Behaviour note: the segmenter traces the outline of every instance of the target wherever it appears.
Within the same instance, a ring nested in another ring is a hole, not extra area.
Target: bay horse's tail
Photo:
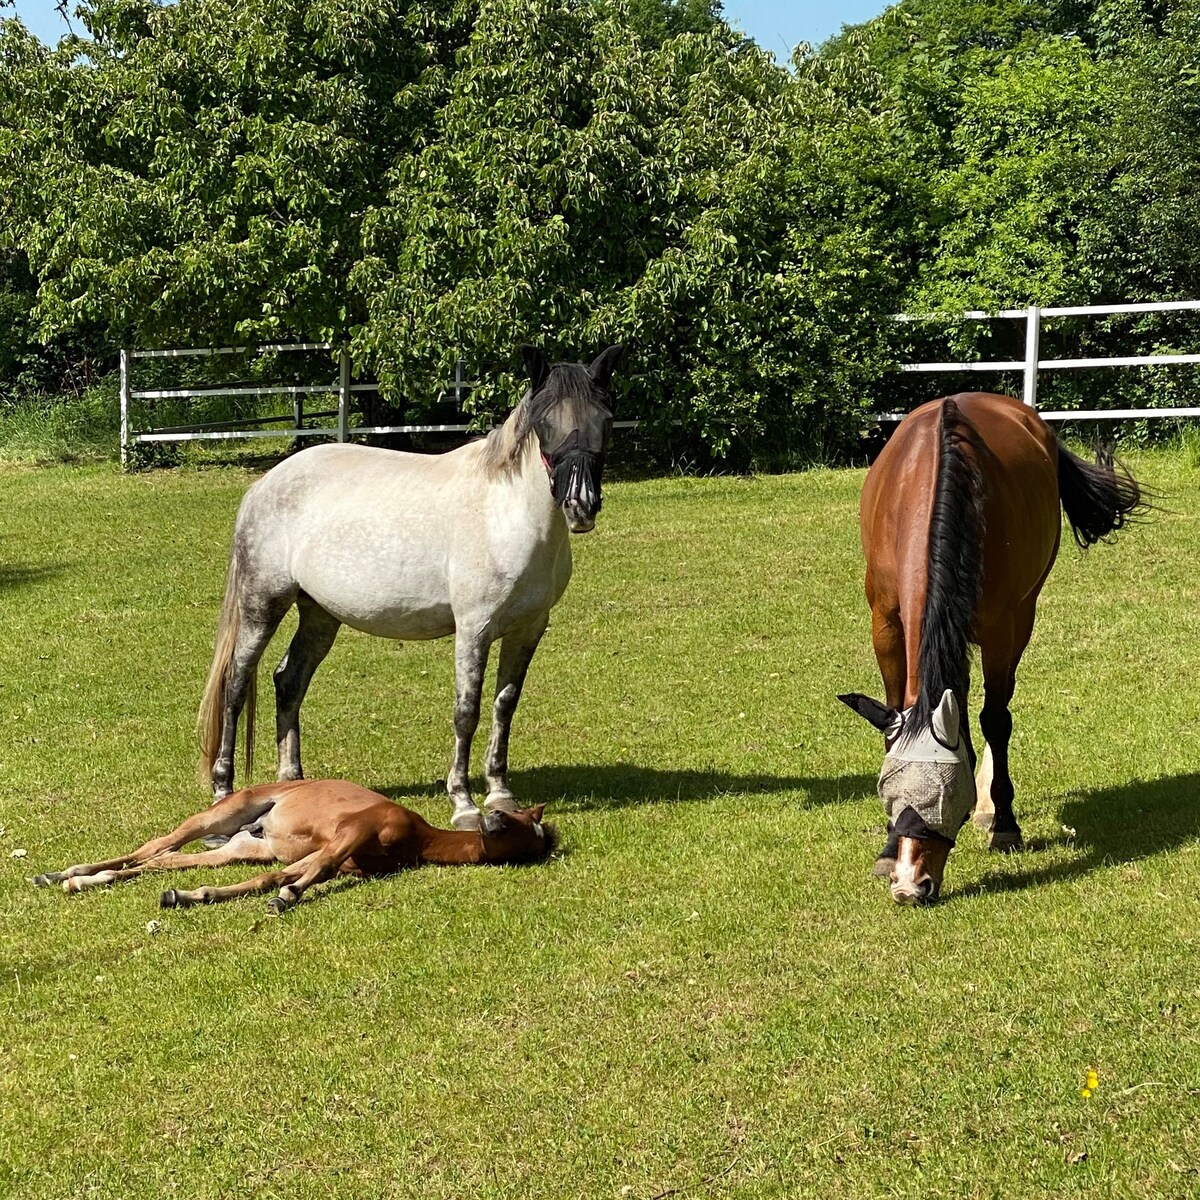
[[[938,463],[928,539],[928,565],[919,657],[921,684],[914,720],[907,727],[913,734],[928,727],[945,690],[953,690],[965,699],[969,685],[969,649],[982,590],[985,482],[978,461],[979,434],[952,397],[942,400],[938,426]]]
[[[198,777],[203,786],[211,786],[213,767],[218,754],[223,732],[226,692],[241,623],[238,572],[238,558],[235,552],[231,557],[227,575],[226,587],[216,634],[214,655],[198,714],[196,729],[200,750]],[[252,773],[257,670],[257,665],[251,668],[245,703],[245,777],[248,781]]]
[[[1147,508],[1140,485],[1123,467],[1116,463],[1110,450],[1103,448],[1097,449],[1095,464],[1090,464],[1065,448],[1060,442],[1058,446],[1058,488],[1063,509],[1070,523],[1075,540],[1081,548],[1086,548],[1120,529],[1130,520]]]

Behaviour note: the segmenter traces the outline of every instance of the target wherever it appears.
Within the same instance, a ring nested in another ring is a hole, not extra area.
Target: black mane
[[[957,694],[965,719],[970,673],[969,651],[982,590],[984,522],[984,482],[977,457],[982,447],[977,433],[951,397],[942,402],[938,431],[939,459],[929,531],[927,584],[919,658],[920,690],[914,712],[904,731],[905,739],[931,727],[933,714],[947,688]]]

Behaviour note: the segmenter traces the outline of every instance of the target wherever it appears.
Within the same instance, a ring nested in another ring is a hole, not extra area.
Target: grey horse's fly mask
[[[525,346],[523,352],[531,381],[531,423],[537,437],[550,482],[551,495],[559,506],[572,510],[590,526],[602,504],[601,479],[613,416],[607,405],[607,389],[624,347],[614,346],[603,352],[588,367],[572,364],[549,364],[541,352]]]
[[[878,780],[878,791],[891,825],[896,826],[905,810],[911,810],[930,831],[953,842],[975,803],[975,788],[965,739],[961,736],[961,720],[957,698],[947,689],[933,714],[930,727],[905,733],[905,724],[912,719],[913,708],[899,712],[861,695],[839,697],[884,733],[887,749]]]

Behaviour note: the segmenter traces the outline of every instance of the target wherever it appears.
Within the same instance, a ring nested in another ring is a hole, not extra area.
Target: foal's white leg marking
[[[977,827],[987,831],[991,831],[994,821],[995,809],[991,797],[991,788],[993,776],[993,759],[991,747],[985,743],[984,752],[980,759],[975,779],[976,795],[973,822]]]
[[[70,877],[62,882],[63,891],[68,894],[79,892],[111,884],[118,877],[118,872],[114,870],[105,870],[93,875],[85,875]]]

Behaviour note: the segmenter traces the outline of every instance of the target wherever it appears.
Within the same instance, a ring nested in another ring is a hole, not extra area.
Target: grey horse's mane
[[[527,391],[522,399],[502,424],[488,433],[484,440],[478,463],[480,473],[487,478],[494,478],[511,471],[519,464],[533,430],[532,417],[531,392]]]

